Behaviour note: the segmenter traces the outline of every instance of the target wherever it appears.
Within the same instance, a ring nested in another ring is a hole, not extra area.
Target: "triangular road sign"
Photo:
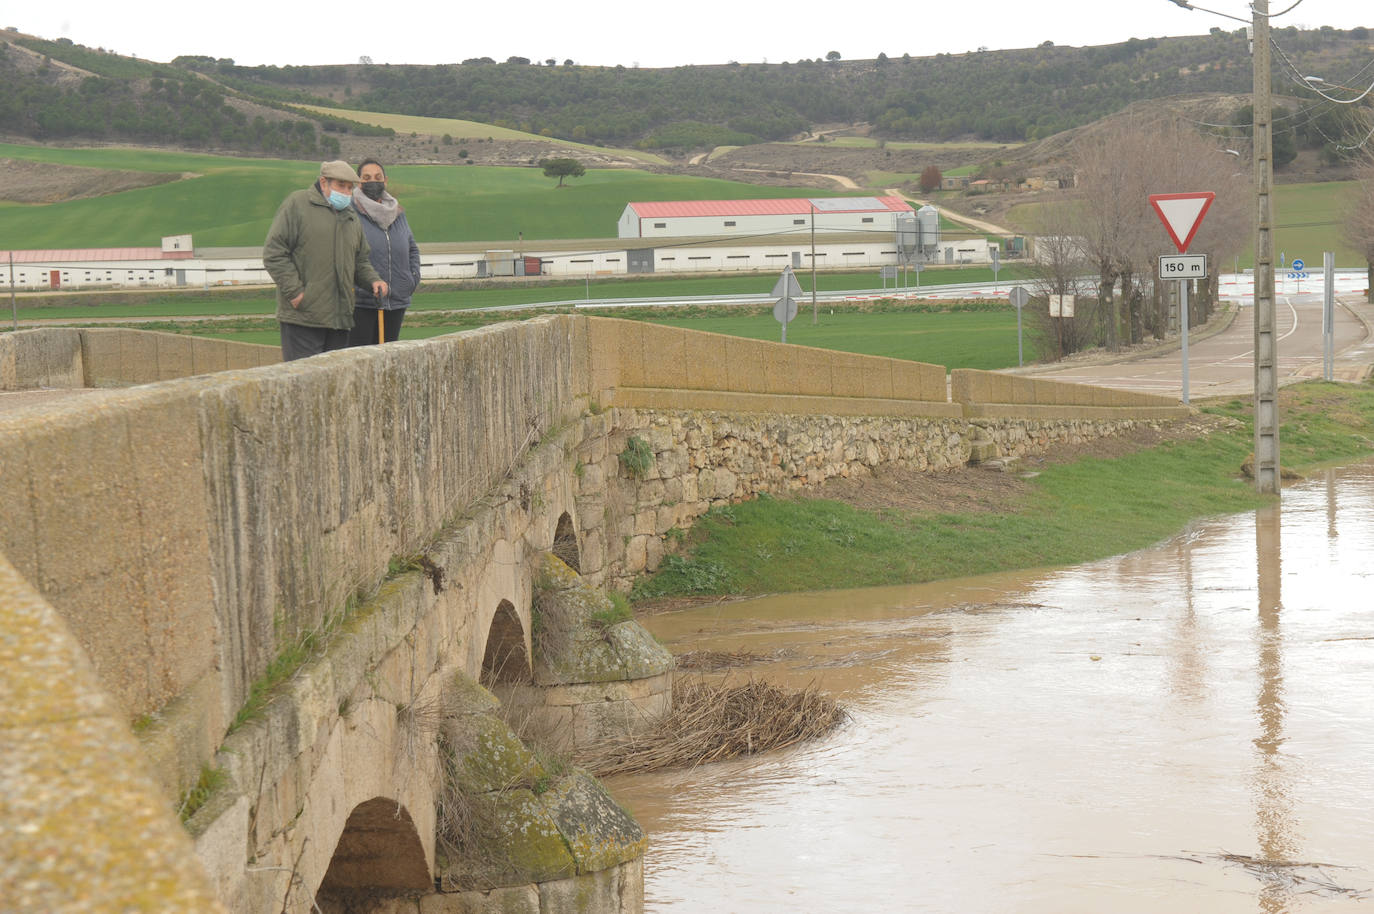
[[[1186,252],[1200,226],[1202,220],[1215,198],[1213,191],[1192,193],[1156,194],[1149,197],[1150,202],[1180,253]]]

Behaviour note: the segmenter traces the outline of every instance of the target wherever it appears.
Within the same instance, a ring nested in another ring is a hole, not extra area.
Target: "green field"
[[[1333,250],[1337,267],[1356,268],[1366,266],[1364,258],[1348,245],[1343,238],[1342,217],[1343,201],[1351,196],[1354,182],[1323,182],[1275,185],[1274,197],[1274,246],[1276,255],[1283,254],[1287,263],[1298,257],[1311,265],[1320,265],[1322,252]],[[1038,214],[1043,204],[1020,204],[1012,208],[1005,220],[1034,232],[1039,222]],[[1248,237],[1239,257],[1239,264],[1242,269],[1253,267],[1253,239]],[[1167,239],[1161,230],[1160,253],[1169,253]],[[1220,265],[1223,270],[1233,269],[1233,261]]]
[[[0,143],[0,156],[89,167],[194,174],[185,180],[106,196],[48,205],[0,204],[0,248],[28,249],[158,245],[164,235],[193,234],[196,247],[261,245],[280,200],[293,190],[308,186],[319,168],[315,162],[223,157],[133,149],[61,149]],[[457,242],[513,239],[522,232],[526,241],[614,237],[616,224],[627,202],[641,200],[776,198],[797,196],[796,188],[764,187],[715,179],[657,175],[630,169],[590,170],[561,189],[537,168],[455,166],[395,166],[388,172],[392,190],[405,205],[414,232],[422,242]]]
[[[508,128],[467,120],[373,112],[308,105],[297,105],[296,107],[313,112],[350,119],[360,123],[390,128],[401,134],[417,133],[436,137],[451,136],[455,141],[490,139],[550,142],[551,138]],[[617,155],[652,164],[668,164],[664,158],[656,154],[634,149],[613,149],[561,139],[551,140],[565,146],[586,150],[592,153]],[[469,151],[481,152],[479,147],[473,146]]]

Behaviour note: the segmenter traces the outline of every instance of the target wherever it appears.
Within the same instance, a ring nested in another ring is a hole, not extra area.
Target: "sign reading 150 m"
[[[1159,257],[1159,279],[1182,279],[1207,278],[1207,255],[1165,255]]]

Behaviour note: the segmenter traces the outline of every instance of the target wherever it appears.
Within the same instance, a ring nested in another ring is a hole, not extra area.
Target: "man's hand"
[[[372,283],[372,289],[374,296],[380,300],[387,296],[389,288],[385,281],[379,280]]]
[[[304,298],[304,293],[303,291],[289,301],[290,305],[294,308],[297,308]]]

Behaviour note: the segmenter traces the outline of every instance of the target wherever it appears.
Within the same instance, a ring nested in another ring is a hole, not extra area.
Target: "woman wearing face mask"
[[[397,341],[405,312],[420,281],[420,253],[403,209],[394,196],[387,192],[385,171],[377,159],[367,158],[357,170],[362,182],[353,193],[353,205],[358,214],[371,251],[370,261],[387,285],[387,292],[379,297],[360,287],[356,289],[354,325],[349,338],[349,346],[378,344],[379,314],[384,325],[384,341]]]

